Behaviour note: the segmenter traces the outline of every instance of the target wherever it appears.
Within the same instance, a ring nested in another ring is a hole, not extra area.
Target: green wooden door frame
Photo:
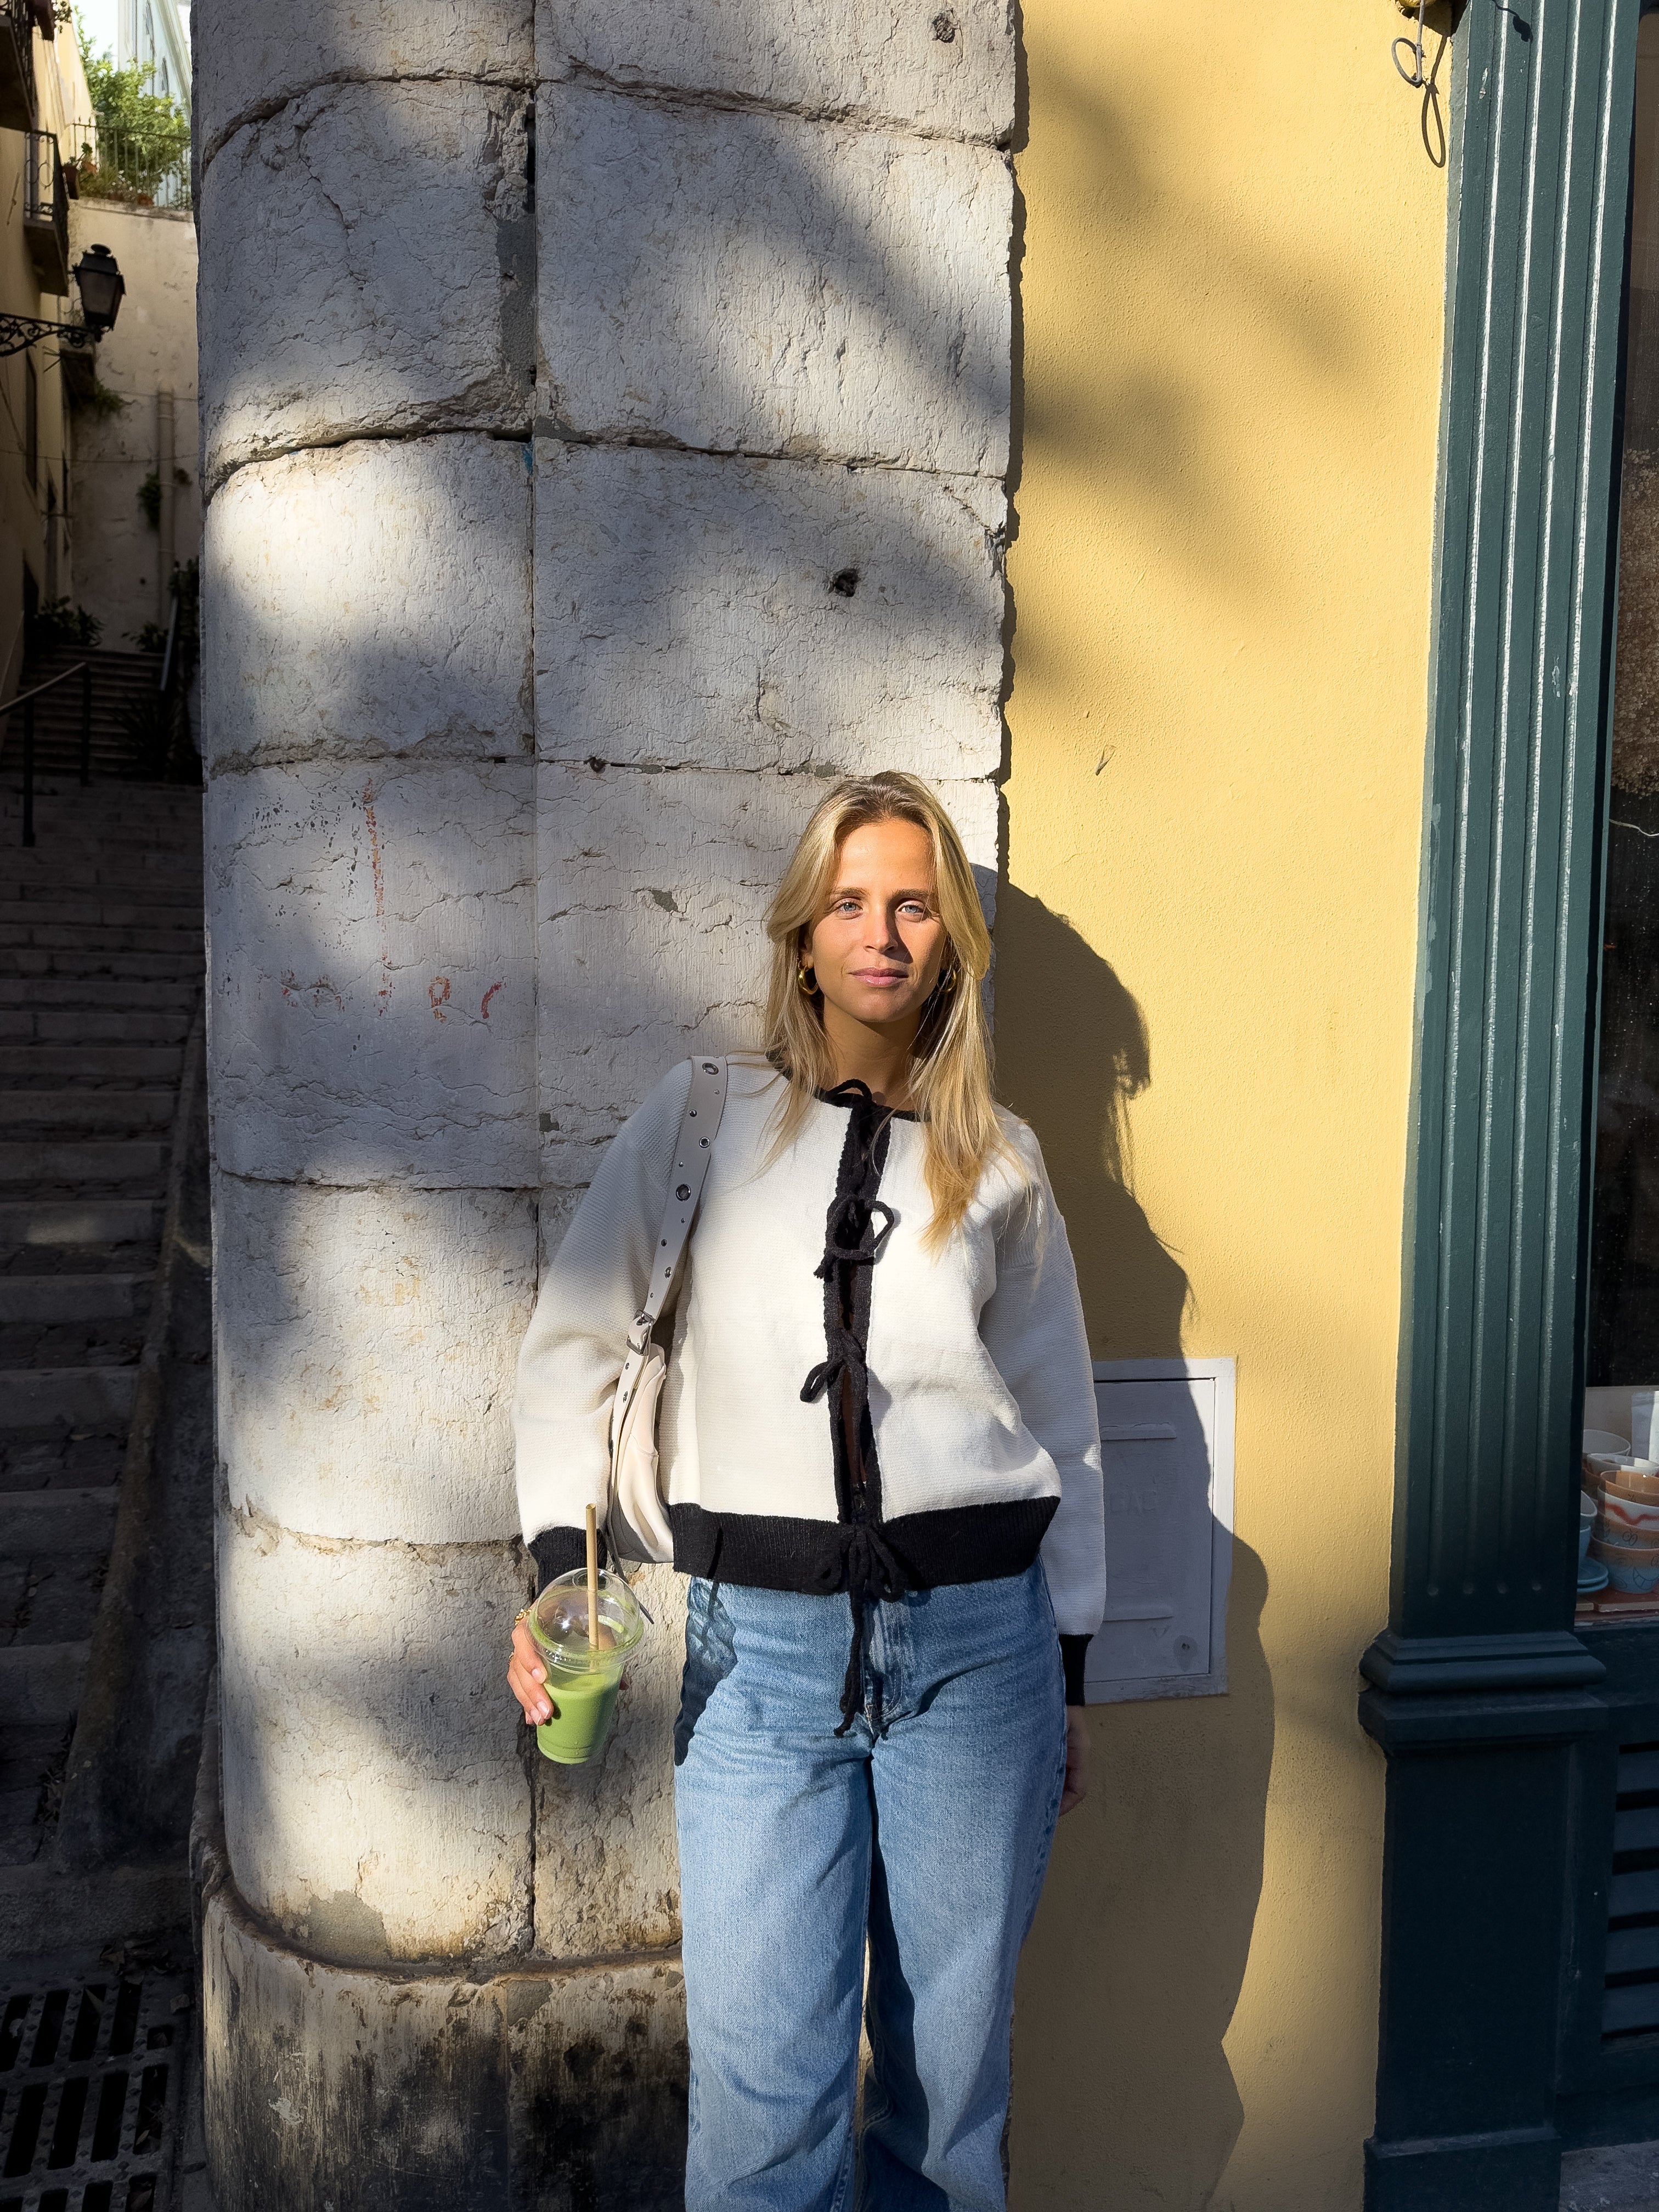
[[[1389,1626],[1364,1655],[1361,1719],[1389,1755],[1377,2121],[1366,2155],[1371,2212],[1555,2211],[1560,2144],[1554,2116],[1563,1948],[1578,1747],[1607,1726],[1601,1662],[1572,1634],[1582,1355],[1609,683],[1615,419],[1638,0],[1466,0],[1455,38],[1450,216],[1433,641]]]

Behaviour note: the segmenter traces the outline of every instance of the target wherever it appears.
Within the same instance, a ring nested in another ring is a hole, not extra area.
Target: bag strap
[[[723,1113],[728,1083],[728,1064],[726,1059],[694,1059],[690,1091],[676,1139],[667,1198],[659,1231],[647,1296],[629,1329],[627,1354],[613,1401],[610,1445],[613,1456],[622,1422],[644,1364],[653,1332],[672,1290],[697,1211]]]

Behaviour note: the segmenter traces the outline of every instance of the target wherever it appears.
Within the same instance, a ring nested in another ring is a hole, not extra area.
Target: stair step
[[[161,1179],[167,1148],[161,1142],[0,1140],[0,1184],[59,1185],[127,1183]]]
[[[149,1275],[88,1273],[41,1276],[0,1275],[0,1321],[49,1324],[133,1316],[138,1289],[152,1281]]]
[[[183,831],[163,846],[143,844],[100,854],[93,840],[60,854],[14,844],[6,866],[8,874],[20,884],[42,884],[76,888],[107,889],[136,896],[152,888],[168,892],[177,884],[182,895],[191,895],[203,880],[203,859],[195,823],[187,823]]]
[[[79,918],[115,924],[130,919],[182,925],[200,911],[204,885],[199,868],[185,872],[175,857],[165,873],[125,884],[74,882],[66,866],[52,867],[52,855],[35,848],[27,857],[40,863],[38,872],[17,871],[10,882],[0,882],[0,911],[11,920],[38,916],[39,909],[52,907],[76,909]]]
[[[107,778],[87,790],[74,777],[55,772],[49,780],[37,775],[35,791],[35,824],[38,833],[47,824],[74,831],[77,857],[84,854],[87,840],[130,848],[151,835],[184,840],[190,825],[199,823],[201,799],[198,789],[143,784],[134,780]],[[0,825],[4,830],[3,842],[23,852],[21,841],[22,808],[21,775],[9,769],[0,780]],[[88,804],[99,792],[119,793],[130,802],[124,809]],[[170,795],[175,788],[189,804],[189,811]],[[163,792],[168,796],[159,799],[154,794]]]
[[[9,1073],[30,1078],[58,1077],[90,1084],[122,1081],[155,1084],[177,1083],[182,1059],[181,1047],[106,1042],[67,1044],[33,1041],[9,1058]],[[3,1036],[6,1017],[0,1014],[0,1038]]]
[[[0,1090],[0,1128],[15,1132],[21,1125],[55,1132],[73,1128],[137,1130],[170,1127],[176,1108],[175,1092],[167,1089],[7,1089]]]
[[[112,1540],[118,1492],[118,1486],[112,1484],[94,1488],[67,1488],[9,1493],[0,1519],[0,1559],[24,1560],[45,1555],[82,1552],[106,1553]]]
[[[0,1370],[0,1430],[40,1426],[58,1421],[100,1424],[124,1421],[130,1417],[139,1370],[137,1365],[17,1368]]]
[[[139,981],[104,977],[34,976],[25,979],[0,975],[0,1009],[27,1008],[45,1018],[66,1019],[82,1013],[106,1010],[137,1014],[190,1014],[199,988],[199,981]]]
[[[91,1199],[9,1200],[0,1201],[0,1247],[44,1249],[154,1243],[160,1234],[161,1203],[152,1199],[94,1198]]]
[[[69,885],[60,879],[47,880],[0,885],[0,917],[14,924],[60,921],[110,927],[131,925],[185,927],[199,921],[203,902],[203,884],[157,881],[153,886]]]
[[[0,947],[0,982],[35,977],[88,981],[127,977],[144,981],[182,982],[199,979],[204,963],[204,945],[190,953],[139,951],[82,951],[29,946]]]
[[[12,1725],[37,1726],[70,1722],[77,1712],[89,1665],[90,1642],[13,1646],[0,1649],[0,1705]]]
[[[149,921],[120,927],[78,919],[74,911],[30,915],[15,902],[0,906],[0,947],[90,951],[127,950],[158,952],[190,951],[202,941],[202,926],[199,921],[192,926],[159,926]]]
[[[97,1008],[52,1011],[0,1007],[0,1042],[28,1044],[40,1048],[118,1045],[155,1048],[181,1046],[189,1030],[189,1011],[137,1012]],[[179,1056],[175,1050],[173,1073],[176,1073]]]

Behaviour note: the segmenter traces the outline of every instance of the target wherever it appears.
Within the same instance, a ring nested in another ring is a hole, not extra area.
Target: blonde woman
[[[809,822],[767,917],[773,956],[764,1058],[736,1062],[678,1298],[660,1428],[677,1569],[691,1577],[675,1781],[691,2075],[686,2198],[689,2212],[842,2212],[853,2190],[854,2097],[866,1950],[872,2068],[864,2100],[862,2203],[985,2212],[1000,2207],[1014,1968],[1044,1875],[1055,1818],[1083,1795],[1082,1658],[1105,1595],[1100,1456],[1088,1350],[1068,1244],[1031,1132],[994,1104],[980,988],[991,952],[969,864],[950,818],[922,783],[895,772],[836,785]],[[647,1279],[690,1067],[669,1073],[611,1143],[550,1269],[521,1354],[516,1423],[523,1528],[544,1581],[578,1563],[585,1508],[605,1498],[609,1408]],[[507,1679],[530,1722],[548,1717],[543,1670],[520,1625]]]

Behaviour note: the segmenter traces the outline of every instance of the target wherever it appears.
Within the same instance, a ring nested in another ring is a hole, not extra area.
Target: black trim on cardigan
[[[684,1503],[669,1507],[678,1572],[711,1578],[716,1543],[720,1543],[719,1573],[723,1583],[811,1595],[830,1595],[848,1588],[848,1551],[852,1531],[846,1524],[791,1516],[710,1512],[697,1504]],[[900,1516],[882,1525],[882,1537],[902,1572],[907,1589],[920,1589],[1006,1578],[1022,1574],[1032,1565],[1059,1502],[1051,1496],[951,1507]]]
[[[1087,1649],[1091,1638],[1089,1635],[1069,1635],[1062,1633],[1059,1638],[1066,1685],[1066,1702],[1068,1706],[1082,1706],[1085,1702],[1085,1681]]]
[[[848,1528],[842,1524],[786,1516],[714,1514],[692,1503],[668,1509],[675,1540],[675,1570],[710,1579],[717,1565],[721,1581],[817,1596],[837,1594],[846,1586]],[[1058,1501],[1046,1498],[944,1509],[908,1516],[884,1525],[883,1534],[912,1589],[997,1579],[1024,1573],[1035,1559]],[[580,1529],[558,1526],[539,1533],[528,1547],[538,1567],[538,1591],[557,1577],[585,1565],[585,1535]],[[1067,1706],[1083,1705],[1088,1635],[1060,1635]]]
[[[538,1593],[559,1576],[586,1566],[586,1537],[584,1529],[556,1526],[539,1533],[528,1547],[538,1570]],[[609,1564],[605,1534],[602,1522],[599,1530],[599,1560],[602,1566]]]
[[[815,1273],[823,1282],[826,1357],[811,1369],[799,1392],[804,1403],[824,1399],[830,1421],[845,1586],[851,1600],[852,1630],[837,1735],[848,1732],[865,1699],[863,1656],[867,1604],[873,1599],[895,1600],[907,1587],[903,1571],[885,1540],[882,1511],[881,1476],[869,1403],[867,1345],[873,1277],[897,1218],[878,1195],[891,1133],[891,1121],[865,1083],[851,1078],[823,1096],[825,1103],[848,1109],[848,1121],[834,1194],[827,1210],[824,1253]],[[872,1724],[881,1730],[878,1683]]]

